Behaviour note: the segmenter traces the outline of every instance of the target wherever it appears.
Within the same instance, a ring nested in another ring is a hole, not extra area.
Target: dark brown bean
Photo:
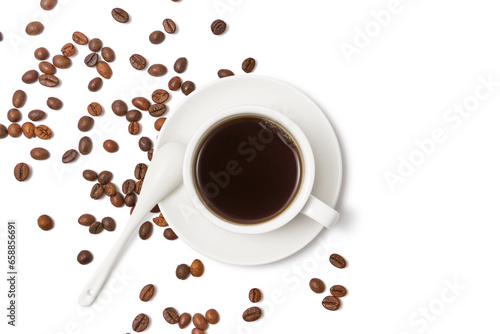
[[[192,263],[190,267],[190,271],[193,276],[195,277],[199,277],[203,275],[204,271],[204,266],[202,262],[198,259],[195,259]]]
[[[127,179],[129,180],[124,181],[122,185],[122,190],[125,195],[128,195],[133,193],[135,189],[135,181],[131,179]]]
[[[163,25],[164,29],[168,34],[172,34],[176,32],[176,25],[174,21],[168,18],[164,20],[163,21]]]
[[[35,70],[30,70],[26,72],[25,73],[22,77],[22,81],[27,84],[31,84],[37,81],[38,79],[39,73]]]
[[[128,13],[124,10],[120,8],[114,8],[112,11],[112,16],[117,22],[122,23],[126,23],[128,22],[130,18]]]
[[[254,58],[248,58],[244,60],[242,64],[242,70],[247,73],[251,73],[254,69],[256,64],[256,62]]]
[[[261,316],[262,314],[262,310],[258,307],[251,307],[244,311],[244,312],[242,316],[245,321],[250,322],[258,320]]]
[[[170,228],[166,228],[168,229],[165,229],[163,234],[166,239],[169,240],[176,240],[178,237],[174,231]]]
[[[347,291],[345,287],[341,285],[335,285],[330,288],[330,292],[332,296],[339,298],[340,297],[344,297],[347,293]]]
[[[148,153],[148,160],[151,161],[152,161],[153,156],[154,152],[154,149],[149,149],[147,155]]]
[[[95,221],[89,227],[89,233],[94,234],[98,234],[102,232],[103,230],[103,226],[101,222]]]
[[[147,63],[146,59],[142,56],[138,54],[133,54],[129,59],[130,62],[133,68],[137,70],[142,70],[146,67]]]
[[[206,312],[205,317],[209,324],[216,324],[219,322],[220,318],[219,313],[214,309],[210,309]]]
[[[113,62],[116,58],[115,52],[109,47],[104,47],[103,49],[102,47],[101,54],[102,58],[107,62]]]
[[[124,203],[123,195],[119,193],[117,193],[117,194],[111,197],[110,196],[110,201],[113,206],[118,207],[123,207]]]
[[[49,97],[46,103],[49,108],[53,110],[60,110],[63,106],[63,105],[62,101],[57,98],[53,97]]]
[[[22,135],[22,129],[20,125],[16,123],[13,123],[9,125],[8,129],[8,133],[11,137],[16,138]]]
[[[39,148],[33,148],[30,152],[31,157],[35,160],[45,160],[49,158],[50,157],[50,153],[46,149],[38,147]]]
[[[144,179],[147,172],[148,167],[147,165],[143,163],[140,163],[136,165],[134,173],[135,177],[139,180],[143,180]]]
[[[167,101],[169,97],[169,93],[166,90],[162,89],[156,89],[152,94],[152,98],[153,102],[158,103],[163,103]]]
[[[154,64],[149,67],[148,72],[151,76],[158,77],[164,76],[167,72],[167,67],[162,64]]]
[[[158,131],[160,131],[166,119],[165,117],[161,117],[156,120],[154,124],[154,128]]]
[[[67,57],[62,55],[56,55],[55,57],[54,55],[52,62],[54,66],[61,69],[65,69],[69,68],[72,64],[71,60]]]
[[[78,153],[76,150],[72,149],[70,149],[63,154],[62,158],[62,162],[65,163],[69,163],[73,161],[78,157]]]
[[[187,60],[185,57],[181,57],[176,60],[174,64],[174,71],[178,73],[184,73],[187,67]]]
[[[20,108],[24,106],[26,102],[27,98],[27,94],[23,91],[22,90],[19,90],[15,91],[12,97],[12,105],[16,108]]]
[[[135,206],[137,201],[137,197],[136,194],[132,193],[127,195],[126,195],[124,199],[124,202],[127,207],[131,207]]]
[[[145,330],[146,330],[149,325],[149,318],[147,315],[140,313],[142,314],[137,315],[133,322],[132,327],[133,330],[137,332],[141,332]]]
[[[181,280],[184,280],[188,278],[190,274],[190,268],[188,265],[184,264],[181,264],[177,266],[176,271],[176,277]]]
[[[18,122],[22,119],[22,115],[20,111],[18,109],[12,108],[7,113],[7,119],[11,122]]]
[[[143,180],[140,180],[136,183],[135,192],[138,195],[140,195],[143,183]]]
[[[59,85],[59,80],[56,76],[52,75],[44,74],[39,76],[39,80],[38,78],[40,84],[47,87],[55,87]]]
[[[89,45],[88,45],[90,50],[94,52],[99,52],[103,46],[103,45],[102,41],[98,38],[94,38],[89,41]]]
[[[22,132],[26,138],[30,139],[35,137],[35,130],[36,128],[33,123],[29,122],[25,122],[22,126],[21,128]]]
[[[181,88],[182,82],[182,81],[179,76],[174,76],[176,77],[171,78],[168,84],[169,89],[173,91],[176,91]]]
[[[332,296],[328,296],[323,299],[322,304],[327,310],[334,311],[339,309],[341,305],[341,304],[340,300],[336,297]]]
[[[114,184],[110,182],[106,184],[104,189],[105,193],[108,197],[112,197],[112,196],[116,195],[117,191],[115,184]]]
[[[161,104],[155,104],[150,106],[149,110],[149,114],[153,117],[159,117],[163,115],[167,110],[167,106],[163,104],[159,103]]]
[[[128,109],[128,108],[125,102],[121,100],[115,100],[112,104],[112,111],[118,116],[123,116],[127,113]]]
[[[117,143],[113,140],[107,140],[103,142],[103,147],[107,152],[111,153],[114,153],[118,151],[119,149],[118,143]]]
[[[252,288],[249,292],[249,299],[252,303],[256,303],[260,301],[262,296],[262,294],[260,290],[256,288]]]
[[[34,55],[36,59],[41,61],[49,58],[49,52],[46,48],[42,47],[35,49]]]
[[[132,104],[137,108],[144,111],[148,111],[148,110],[151,105],[149,101],[146,98],[142,97],[136,97],[132,100]]]
[[[57,5],[58,1],[56,0],[41,0],[40,3],[41,8],[45,10],[51,10]]]
[[[46,116],[46,113],[41,110],[37,109],[33,110],[28,113],[28,118],[32,121],[36,122],[37,121],[43,120]]]
[[[113,177],[113,174],[109,171],[103,171],[99,173],[98,178],[98,182],[103,185],[105,185],[111,181]]]
[[[72,39],[76,44],[81,45],[85,45],[88,43],[88,39],[86,35],[80,32],[77,31],[73,33],[72,38]]]
[[[30,22],[26,27],[25,31],[27,35],[33,36],[41,34],[44,30],[44,26],[41,22],[35,21],[34,22]]]
[[[0,139],[6,138],[8,135],[8,131],[6,127],[2,124],[0,124]]]
[[[87,136],[85,136],[80,139],[78,148],[79,152],[83,155],[87,155],[91,153],[93,146],[93,144],[91,138]]]
[[[193,328],[191,332],[191,334],[205,334],[205,331],[202,330],[198,328]]]
[[[57,70],[56,69],[52,63],[45,61],[43,61],[39,63],[39,68],[42,73],[50,75],[54,75],[55,74]]]
[[[15,166],[14,171],[14,175],[16,179],[16,180],[21,182],[26,180],[29,176],[30,174],[30,169],[28,165],[24,163],[19,163]]]
[[[42,230],[46,231],[50,230],[54,227],[54,223],[51,217],[47,215],[41,215],[38,219],[37,221],[38,225]]]
[[[154,285],[150,284],[144,286],[141,291],[139,295],[140,300],[146,302],[150,300],[153,296],[155,292],[155,288]]]
[[[101,78],[97,77],[96,77],[89,82],[88,87],[89,91],[93,92],[97,92],[98,91],[102,88],[103,82]]]
[[[116,228],[116,223],[114,219],[110,217],[106,217],[102,219],[103,228],[106,230],[111,232],[115,230]]]
[[[96,53],[91,53],[85,57],[84,62],[88,67],[92,67],[96,66],[99,60],[99,55]]]
[[[110,79],[112,75],[112,71],[110,67],[106,62],[102,61],[98,62],[96,67],[97,71],[100,75],[106,79]]]
[[[77,260],[80,264],[85,265],[86,265],[92,262],[93,258],[93,256],[90,252],[86,250],[81,250],[77,256]]]
[[[222,69],[218,71],[218,77],[220,78],[224,78],[230,76],[234,76],[234,73],[230,70],[226,69]]]
[[[321,293],[323,293],[325,289],[325,285],[323,281],[317,278],[314,278],[310,280],[309,285],[312,291],[318,294]]]
[[[98,175],[95,171],[88,169],[87,169],[83,171],[82,175],[85,180],[89,181],[93,181],[97,180],[98,176]]]
[[[52,131],[46,126],[44,125],[40,125],[36,127],[35,131],[35,135],[39,138],[45,140],[50,139],[52,136]]]
[[[88,116],[82,116],[78,122],[78,129],[83,132],[87,132],[91,130],[93,128],[94,124],[94,120],[92,117]]]
[[[193,92],[195,89],[195,84],[191,81],[185,81],[182,85],[181,90],[182,88],[182,91],[186,96]]]
[[[149,238],[152,234],[153,230],[153,226],[151,222],[147,221],[141,225],[141,226],[139,230],[139,237],[143,240],[145,240]]]
[[[93,224],[96,220],[94,216],[90,214],[83,214],[78,218],[78,222],[80,225],[88,227],[89,226]]]
[[[211,29],[213,34],[216,35],[220,35],[226,31],[227,25],[223,20],[217,19],[219,20],[215,20],[211,25]]]
[[[61,53],[62,51],[63,56],[69,57],[73,56],[76,52],[76,50],[75,46],[71,43],[66,43],[61,49]]]
[[[182,329],[187,327],[191,321],[191,315],[188,313],[182,313],[179,318],[179,323],[178,321],[179,328],[181,328]]]
[[[131,121],[128,127],[128,130],[131,135],[137,135],[140,131],[140,125],[137,121],[133,121],[132,123]]]
[[[103,196],[104,192],[103,186],[99,183],[95,183],[91,190],[90,197],[95,200],[99,199]]]
[[[157,45],[157,44],[161,44],[165,39],[165,35],[163,32],[156,30],[158,31],[154,31],[150,34],[149,39],[151,43]]]
[[[329,259],[330,263],[336,267],[341,269],[346,267],[347,264],[344,258],[338,254],[332,254]]]
[[[102,107],[99,103],[95,102],[91,102],[87,107],[87,110],[90,115],[93,116],[98,116],[102,114]]]
[[[147,137],[141,137],[139,140],[139,146],[140,150],[144,151],[145,152],[151,149],[153,144],[152,143],[151,139]]]
[[[164,309],[163,314],[164,319],[170,324],[175,324],[179,322],[179,316],[177,311],[172,307],[167,307],[169,308]]]
[[[201,330],[205,330],[208,328],[208,324],[207,321],[203,315],[199,313],[197,313],[193,315],[193,323],[195,327],[201,329]]]

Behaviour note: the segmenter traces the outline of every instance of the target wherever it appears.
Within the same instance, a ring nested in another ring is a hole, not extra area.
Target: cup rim
[[[314,183],[315,173],[315,164],[313,152],[310,144],[306,136],[297,124],[289,118],[275,110],[264,106],[247,104],[230,107],[217,113],[204,122],[197,130],[189,142],[186,151],[183,167],[183,176],[184,186],[195,208],[208,220],[215,225],[230,232],[248,234],[256,234],[270,232],[283,226],[299,214],[309,198]],[[199,193],[196,187],[193,171],[197,151],[200,143],[207,133],[221,123],[229,119],[243,116],[256,116],[268,118],[282,126],[292,135],[298,147],[302,159],[301,164],[302,170],[302,174],[300,186],[291,203],[279,214],[267,221],[255,224],[243,224],[229,221],[224,219],[213,212],[208,207],[200,197]]]

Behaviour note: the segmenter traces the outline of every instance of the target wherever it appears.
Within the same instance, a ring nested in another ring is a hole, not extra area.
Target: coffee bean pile
[[[325,309],[332,311],[338,310],[341,306],[341,301],[339,298],[343,297],[347,294],[347,290],[344,286],[340,285],[335,285],[330,288],[330,295],[323,298],[322,304]],[[325,283],[321,279],[317,278],[310,279],[309,285],[312,291],[318,294],[324,293],[325,289]],[[332,254],[329,258],[330,263],[334,266],[341,269],[346,268],[347,264],[346,260],[342,256],[338,254]]]

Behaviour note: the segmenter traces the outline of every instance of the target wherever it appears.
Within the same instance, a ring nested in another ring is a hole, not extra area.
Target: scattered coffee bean
[[[131,207],[135,206],[136,202],[137,202],[137,198],[136,194],[132,193],[127,195],[126,195],[124,199],[124,202],[127,207]]]
[[[213,34],[216,35],[220,35],[225,32],[225,31],[227,27],[226,23],[222,20],[218,19],[219,20],[215,20],[211,25],[211,29]]]
[[[28,117],[30,120],[35,122],[38,121],[42,120],[46,117],[46,113],[41,110],[37,109],[36,109],[29,112]]]
[[[164,76],[167,72],[167,67],[161,64],[154,64],[149,67],[148,72],[151,76],[158,77]]]
[[[163,21],[163,25],[164,29],[168,34],[172,34],[176,32],[176,25],[174,21],[168,18],[164,20]]]
[[[168,224],[162,214],[161,214],[157,217],[153,218],[153,222],[157,225],[161,227],[165,227],[169,225]]]
[[[336,297],[332,296],[328,296],[323,299],[322,304],[327,310],[334,311],[339,309],[341,305],[341,304],[340,300]]]
[[[89,91],[93,92],[97,92],[98,91],[102,88],[103,82],[101,78],[97,77],[96,77],[89,82],[88,87]]]
[[[39,148],[33,148],[30,152],[31,157],[35,160],[45,160],[49,158],[50,156],[50,154],[46,149],[38,147]]]
[[[191,315],[188,313],[182,313],[179,318],[179,323],[178,321],[179,328],[181,328],[182,329],[187,327],[191,321]]]
[[[135,189],[135,181],[131,179],[127,179],[129,180],[124,181],[122,185],[122,190],[125,195],[128,195],[133,193]]]
[[[309,285],[312,291],[319,294],[319,293],[323,293],[325,289],[325,285],[323,281],[317,278],[314,278],[310,280]]]
[[[28,165],[24,163],[19,163],[15,166],[14,171],[14,175],[16,179],[16,180],[21,182],[26,180],[29,176],[30,174],[30,169]]]
[[[162,32],[157,30],[157,31],[152,32],[149,37],[150,42],[155,45],[160,44],[165,40],[165,34]]]
[[[61,55],[57,55],[53,57],[53,61],[52,62],[55,67],[62,69],[66,69],[70,67],[72,63],[70,59],[68,57]]]
[[[144,286],[141,291],[139,295],[140,300],[146,302],[150,300],[153,296],[155,292],[155,288],[154,285],[150,284]]]
[[[83,171],[82,175],[85,180],[89,181],[93,181],[97,180],[98,176],[96,172],[92,170],[88,169],[87,169]]]
[[[220,318],[219,313],[214,309],[210,309],[206,312],[205,317],[208,322],[209,323],[213,325],[218,323]]]
[[[77,31],[78,32],[74,32],[72,36],[72,39],[76,44],[81,45],[85,45],[88,43],[88,39],[86,35],[82,33]]]
[[[195,89],[195,84],[191,81],[185,81],[182,85],[181,90],[182,88],[182,91],[186,96],[193,92]]]
[[[16,108],[20,108],[24,106],[26,102],[27,98],[27,94],[23,91],[22,90],[19,90],[15,91],[12,97],[12,105]]]
[[[116,228],[116,223],[114,219],[110,217],[106,217],[102,219],[102,224],[104,229],[111,232],[115,230]],[[110,184],[106,185],[107,186]]]
[[[148,156],[148,160],[151,161],[152,161],[153,156],[154,152],[154,149],[150,149],[147,154]]]
[[[222,69],[218,71],[218,77],[220,78],[224,78],[230,76],[234,76],[234,73],[230,70],[226,69]]]
[[[204,266],[202,262],[198,259],[195,259],[192,263],[190,267],[190,271],[193,276],[195,277],[199,277],[203,275],[204,271]]]
[[[138,180],[142,180],[144,179],[147,172],[148,167],[147,165],[143,163],[138,163],[135,168],[134,175]]]
[[[110,67],[106,62],[102,61],[101,61],[97,63],[96,68],[98,73],[103,77],[107,79],[110,79],[112,75],[112,71]]]
[[[182,81],[179,76],[174,76],[176,77],[171,78],[168,84],[169,89],[173,91],[176,91],[181,88],[182,82]]]
[[[0,139],[6,138],[8,136],[8,132],[6,127],[2,124],[0,124]]]
[[[96,220],[94,216],[90,214],[82,214],[78,219],[78,223],[83,226],[89,226],[93,224]]]
[[[149,238],[152,234],[153,230],[153,226],[151,222],[147,221],[141,225],[141,226],[139,230],[139,237],[143,240],[145,240]]]
[[[118,116],[123,116],[127,113],[128,109],[128,108],[125,102],[121,100],[115,100],[112,104],[112,106],[111,107],[113,112]]]
[[[141,332],[147,329],[149,324],[149,318],[147,315],[140,313],[142,314],[137,315],[133,322],[132,327],[133,330],[137,332]]]
[[[95,200],[97,200],[101,198],[103,196],[104,192],[103,186],[99,183],[95,183],[91,190],[90,197]]]
[[[39,63],[39,69],[42,73],[50,75],[54,75],[55,74],[57,70],[56,69],[52,63],[45,61],[43,61]]]
[[[104,189],[105,193],[108,197],[112,197],[112,196],[116,195],[117,191],[115,184],[114,184],[110,182],[106,184]]]
[[[96,66],[99,60],[99,55],[96,53],[91,53],[85,57],[84,62],[88,67],[92,67]]]
[[[116,58],[115,52],[109,47],[104,47],[103,49],[102,47],[101,54],[102,58],[107,62],[113,62]]]
[[[205,331],[202,330],[198,328],[193,328],[191,332],[191,334],[205,334]]]
[[[170,324],[175,324],[179,322],[179,316],[177,311],[172,307],[167,307],[169,308],[164,309],[163,314],[164,319]]]
[[[174,68],[175,72],[180,73],[186,72],[185,71],[187,67],[187,59],[184,57],[180,57],[182,58],[178,58],[174,64]]]
[[[159,103],[160,104],[155,104],[150,106],[149,110],[149,114],[153,117],[159,117],[163,115],[167,110],[167,106],[163,104]]]
[[[87,110],[90,115],[93,116],[98,116],[102,114],[102,107],[99,103],[95,102],[91,102],[87,107]]]
[[[49,58],[49,52],[46,48],[42,47],[35,49],[34,55],[36,59],[41,61],[45,60]]]
[[[35,130],[36,128],[33,123],[29,122],[25,122],[22,126],[22,131],[25,137],[29,139],[33,138],[37,135],[35,135]]]
[[[143,183],[143,180],[140,180],[136,183],[135,192],[138,195],[140,195]]]
[[[168,229],[165,229],[163,234],[164,236],[167,240],[176,240],[178,237],[175,233],[171,228],[166,228]]]
[[[117,22],[122,23],[127,23],[129,20],[129,14],[124,10],[120,8],[114,8],[112,11],[112,16]]]
[[[21,136],[22,132],[21,126],[19,124],[15,123],[11,124],[10,124],[8,128],[8,133],[11,137],[16,138],[20,136]]]
[[[244,312],[242,316],[244,320],[248,322],[252,322],[257,320],[261,317],[262,313],[262,310],[258,307],[251,307],[244,311]]]
[[[22,119],[22,115],[20,111],[18,109],[12,108],[7,113],[7,117],[10,122],[18,122]]]
[[[40,75],[38,80],[41,85],[52,88],[53,87],[55,87],[59,85],[59,80],[56,76],[47,74],[42,74],[44,75]]]
[[[52,218],[47,215],[41,215],[38,219],[37,221],[38,225],[42,230],[46,231],[50,230],[54,227],[54,223],[52,219]]]
[[[103,171],[99,173],[98,178],[98,182],[103,185],[105,185],[111,181],[113,177],[113,174],[109,171]]]
[[[242,64],[242,70],[247,73],[251,73],[254,69],[256,64],[256,62],[254,58],[248,58],[244,60]]]
[[[73,56],[76,52],[76,50],[75,46],[71,43],[67,43],[62,47],[61,51],[63,55],[64,56],[69,57]]]
[[[57,98],[53,97],[49,97],[46,103],[49,108],[53,110],[59,110],[61,109],[63,105],[62,101]]]
[[[93,255],[87,250],[81,250],[77,256],[77,260],[80,264],[85,265],[86,265],[92,262],[93,258]]]
[[[30,22],[26,27],[25,31],[27,35],[33,36],[41,34],[44,30],[44,26],[41,22],[35,21],[34,22]]]
[[[90,154],[93,148],[93,144],[91,138],[87,136],[85,136],[80,139],[78,147],[79,152],[83,155],[87,155]]]
[[[256,288],[252,288],[249,292],[249,299],[252,303],[256,303],[260,301],[262,296],[261,292],[260,290]]]
[[[37,81],[39,73],[35,70],[30,70],[26,72],[25,73],[22,77],[22,81],[27,84],[31,84]]]
[[[98,38],[94,38],[89,41],[89,45],[88,45],[90,50],[94,52],[99,52],[103,46],[103,45],[102,41]]]
[[[197,313],[193,315],[193,323],[195,327],[201,329],[201,330],[205,330],[208,328],[208,324],[207,321],[203,315],[199,313]]]
[[[156,89],[152,94],[152,98],[153,102],[158,103],[163,103],[167,101],[169,97],[169,93],[166,90],[162,89]]]
[[[346,267],[347,264],[344,258],[338,254],[332,254],[329,259],[330,263],[336,267],[341,269]]]
[[[340,297],[344,297],[347,293],[347,291],[345,287],[341,285],[335,285],[330,288],[330,292],[332,296],[339,298]]]
[[[114,153],[118,151],[119,147],[117,143],[113,140],[107,140],[103,142],[103,147],[107,152],[112,153]]]
[[[149,101],[146,98],[142,97],[137,97],[132,100],[132,104],[137,108],[144,111],[148,111],[151,105]]]
[[[62,162],[65,163],[69,163],[73,161],[78,157],[78,153],[76,150],[72,149],[70,149],[63,154],[62,158]]]
[[[78,122],[78,129],[83,132],[87,132],[91,130],[93,128],[94,124],[94,120],[92,117],[88,116],[84,116],[80,118]]]
[[[166,119],[165,117],[161,117],[156,120],[154,124],[154,128],[158,131],[160,131]]]
[[[147,63],[146,59],[142,56],[138,54],[133,54],[130,58],[129,60],[133,68],[134,68],[137,70],[142,70],[146,67]]]
[[[89,227],[89,232],[92,234],[98,234],[102,232],[103,230],[103,226],[101,222],[95,221]]]
[[[56,0],[41,0],[40,3],[41,8],[45,10],[51,10],[57,5],[58,1]]]
[[[126,114],[126,117],[127,121],[131,122],[138,121],[142,118],[142,113],[139,111],[135,109],[131,109],[133,110],[129,110]]]
[[[113,206],[118,207],[123,207],[124,203],[124,199],[122,194],[118,193],[117,194],[111,197],[110,196],[110,201]]]
[[[128,127],[128,130],[131,135],[137,135],[140,131],[140,125],[137,121],[133,121],[132,123],[131,121]]]

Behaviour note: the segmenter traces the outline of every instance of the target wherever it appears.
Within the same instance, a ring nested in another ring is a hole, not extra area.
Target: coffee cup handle
[[[335,225],[339,218],[339,213],[334,209],[328,205],[318,199],[311,194],[304,207],[301,211],[301,213],[311,218],[325,227],[329,229]]]

